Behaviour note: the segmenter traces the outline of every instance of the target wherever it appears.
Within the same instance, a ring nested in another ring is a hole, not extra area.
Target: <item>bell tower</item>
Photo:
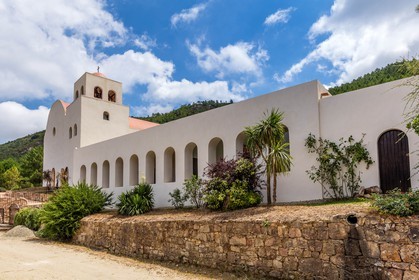
[[[79,78],[74,85],[73,98],[74,102],[78,97],[84,96],[89,97],[108,102],[112,102],[117,104],[122,105],[122,83],[107,78],[104,74],[99,72],[91,73],[87,72]]]
[[[91,73],[86,72],[74,83],[73,96],[73,101],[69,108],[73,109],[68,111],[67,117],[72,119],[79,124],[80,130],[79,137],[79,148],[131,133],[135,131],[129,127],[129,107],[122,105],[122,83],[108,78],[104,74],[99,72]]]

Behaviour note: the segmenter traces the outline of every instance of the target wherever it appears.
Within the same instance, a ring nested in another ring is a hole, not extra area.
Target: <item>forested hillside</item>
[[[12,158],[18,160],[22,156],[28,152],[32,148],[42,146],[45,132],[45,130],[38,132],[29,135],[0,145],[0,161],[8,158]]]
[[[408,70],[411,65],[417,65],[417,60],[414,58],[410,60],[404,60],[389,64],[383,68],[377,69],[356,79],[351,82],[342,84],[342,85],[330,88],[329,87],[329,92],[333,95],[355,90],[384,83],[408,77],[412,76],[412,71]]]
[[[227,105],[233,103],[233,101],[227,102],[209,100],[207,101],[199,101],[195,103],[183,105],[179,108],[167,113],[155,113],[150,116],[146,117],[137,117],[140,119],[162,124],[175,120],[189,116],[206,111]]]

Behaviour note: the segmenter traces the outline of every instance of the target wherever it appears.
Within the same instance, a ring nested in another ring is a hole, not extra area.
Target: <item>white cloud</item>
[[[277,10],[274,14],[269,15],[265,20],[264,23],[266,25],[273,25],[279,23],[286,23],[289,21],[290,17],[290,13],[296,9],[292,7],[288,7],[290,8]]]
[[[9,1],[0,0],[0,25],[3,29],[0,33],[0,44],[2,48],[0,55],[0,100],[5,111],[5,104],[20,112],[27,112],[32,118],[27,125],[14,125],[15,120],[27,119],[17,117],[12,119],[2,118],[11,121],[2,127],[1,138],[24,136],[31,132],[45,128],[46,108],[41,107],[37,110],[24,110],[24,106],[16,102],[24,103],[32,100],[53,99],[61,99],[71,102],[73,82],[86,71],[94,71],[97,65],[101,65],[101,71],[111,78],[123,82],[125,94],[132,92],[136,85],[141,85],[147,88],[144,99],[154,106],[147,110],[153,112],[160,103],[165,108],[170,108],[182,102],[192,102],[203,99],[236,100],[243,100],[242,93],[233,92],[226,81],[202,82],[194,82],[184,79],[178,82],[172,78],[176,66],[170,61],[163,61],[149,50],[156,44],[147,34],[139,36],[134,34],[105,10],[104,1],[100,0],[83,1],[45,0],[29,7],[26,0]],[[106,49],[109,45],[124,49],[124,53],[107,54]],[[142,52],[128,49],[129,44],[142,48]],[[34,127],[35,118],[41,119]],[[181,20],[189,20],[187,16]],[[42,118],[40,112],[45,113]]]
[[[416,1],[412,0],[406,1],[401,5],[395,5],[392,0],[378,1],[346,0],[336,0],[330,11],[330,15],[325,15],[312,25],[308,35],[315,47],[308,55],[295,64],[282,75],[277,74],[273,77],[279,82],[285,83],[292,81],[295,76],[302,72],[307,65],[319,61],[326,61],[331,64],[334,71],[338,71],[338,78],[336,84],[347,82],[359,76],[409,55],[418,55],[419,49],[419,18],[414,9]],[[316,43],[316,39],[323,35],[329,35],[323,41]]]
[[[197,5],[189,9],[185,9],[183,10],[179,13],[172,15],[171,19],[171,23],[173,27],[176,27],[179,22],[184,22],[189,23],[196,20],[200,13],[204,11],[206,9],[207,5],[208,4],[203,3],[198,5]]]
[[[152,105],[145,107],[147,106],[138,106],[132,107],[132,110],[135,116],[150,116],[154,113],[166,113],[171,111],[175,108],[171,105],[167,105],[153,104]]]
[[[2,116],[0,119],[1,134],[0,135],[0,144],[38,131],[44,130],[46,126],[49,110],[48,108],[41,106],[36,109],[32,110],[27,108],[21,104],[11,101],[6,102],[0,102],[0,115]]]
[[[60,98],[70,97],[72,85],[77,77],[81,75],[87,69],[95,69],[97,64],[96,49],[125,43],[127,36],[127,31],[121,22],[115,20],[110,13],[104,10],[103,1],[89,1],[77,0],[73,1],[57,0],[50,0],[40,1],[33,5],[27,1],[21,0],[12,1],[0,0],[1,11],[0,24],[2,30],[0,34],[0,44],[2,48],[0,55],[0,77],[3,82],[0,85],[0,101],[11,100],[40,99],[49,96]]]
[[[157,46],[156,40],[151,38],[146,34],[142,34],[142,35],[135,39],[134,40],[134,44],[138,47],[145,51],[149,51],[152,48]]]
[[[263,65],[269,58],[267,51],[261,48],[256,48],[254,44],[243,42],[239,42],[233,45],[230,44],[221,48],[218,52],[208,47],[201,50],[199,45],[187,43],[190,51],[197,59],[198,66],[207,72],[216,72],[217,78],[222,78],[226,75],[231,74],[249,74],[257,76],[260,76],[262,72],[261,68]]]

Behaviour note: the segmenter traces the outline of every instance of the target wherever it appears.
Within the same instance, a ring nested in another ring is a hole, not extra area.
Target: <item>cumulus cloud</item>
[[[325,15],[319,18],[311,27],[308,34],[309,38],[314,45],[314,49],[305,57],[291,67],[283,74],[275,74],[274,78],[279,82],[284,83],[292,81],[295,76],[302,72],[306,66],[313,63],[330,64],[333,70],[338,71],[338,77],[336,84],[347,82],[365,73],[409,55],[418,55],[419,49],[419,18],[414,9],[416,1],[412,0],[406,1],[401,5],[396,5],[390,0],[378,1],[346,0],[335,0],[329,15]],[[326,39],[316,42],[319,37],[321,38],[326,35]]]
[[[94,71],[97,65],[101,65],[101,71],[110,77],[123,83],[125,93],[131,93],[137,84],[147,88],[146,98],[153,107],[149,111],[153,111],[160,102],[165,102],[166,109],[182,102],[191,102],[205,98],[213,98],[238,100],[242,98],[239,94],[231,92],[226,81],[202,82],[194,82],[184,79],[178,82],[172,78],[175,68],[173,62],[161,60],[150,51],[157,43],[146,34],[139,36],[134,34],[119,21],[106,11],[105,2],[101,0],[84,1],[46,0],[30,6],[30,2],[23,0],[10,1],[0,0],[0,24],[2,28],[0,35],[0,44],[2,48],[0,55],[0,101],[3,107],[7,105],[19,112],[27,112],[32,118],[32,124],[38,117],[41,121],[34,127],[29,120],[26,125],[9,125],[17,120],[27,119],[17,117],[2,127],[2,136],[4,140],[17,136],[22,136],[45,128],[46,108],[41,107],[36,110],[24,110],[25,106],[16,102],[24,103],[32,100],[55,99],[71,100],[74,81],[86,71]],[[178,21],[190,21],[194,16],[189,16],[185,15],[179,17]],[[125,49],[120,53],[107,54],[108,47],[113,47],[112,52],[119,49]],[[206,6],[196,6],[193,13],[199,14]],[[137,46],[141,51],[131,50],[128,46]],[[40,112],[45,113],[42,118]]]
[[[184,22],[189,23],[196,20],[200,13],[204,11],[206,9],[207,5],[208,4],[203,3],[192,7],[188,9],[184,9],[179,13],[172,15],[171,19],[171,23],[173,27],[176,27],[179,22]]]
[[[47,107],[41,106],[36,109],[32,110],[16,102],[9,101],[7,102],[0,102],[0,116],[1,114],[0,123],[1,130],[0,137],[0,144],[38,131],[44,130],[46,126],[49,110]]]
[[[257,48],[254,44],[245,42],[239,42],[233,45],[230,44],[224,47],[221,47],[219,51],[214,50],[208,47],[201,49],[198,44],[187,43],[190,51],[196,58],[199,67],[207,72],[215,72],[218,78],[222,78],[226,75],[231,74],[249,74],[257,76],[260,76],[262,72],[261,68],[263,65],[269,58],[267,51],[261,48]]]
[[[142,35],[135,39],[134,40],[134,45],[145,51],[148,51],[157,46],[156,40],[151,38],[146,34],[142,34]]]
[[[295,8],[291,7],[290,7],[286,9],[280,9],[275,12],[275,13],[270,15],[265,19],[264,24],[267,25],[273,25],[279,23],[286,23],[289,21],[291,12],[295,10]]]
[[[87,69],[94,69],[97,64],[97,60],[95,56],[99,54],[98,49],[123,44],[127,37],[127,31],[123,24],[113,18],[111,14],[104,10],[103,1],[89,1],[77,0],[73,1],[57,0],[49,0],[41,1],[35,5],[23,0],[11,1],[0,0],[1,11],[0,24],[2,28],[0,35],[0,43],[2,47],[0,54],[0,78],[4,81],[0,85],[0,101],[9,100],[39,99],[51,96],[58,98],[63,98],[71,96],[71,89],[75,79]]]

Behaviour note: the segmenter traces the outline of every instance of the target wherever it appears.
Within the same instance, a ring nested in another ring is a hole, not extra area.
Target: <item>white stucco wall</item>
[[[406,132],[404,120],[403,116],[406,104],[405,98],[408,93],[412,91],[412,88],[405,86],[400,86],[407,80],[404,79],[338,95],[336,96],[325,98],[320,101],[320,112],[321,136],[326,139],[337,141],[342,137],[347,138],[351,135],[357,140],[361,139],[363,134],[365,144],[375,162],[368,170],[364,170],[362,177],[363,182],[362,185],[367,187],[376,185],[380,186],[378,152],[378,139],[382,133],[392,129],[397,129]],[[418,149],[419,140],[418,136],[412,132],[407,132],[409,142],[411,175],[414,174],[413,168],[419,159],[417,153],[413,153]],[[419,188],[417,178],[411,178],[412,188]]]
[[[336,96],[321,98],[328,95],[327,90],[316,80],[192,116],[140,131],[134,132],[128,125],[129,112],[128,107],[87,96],[75,100],[67,109],[67,114],[64,118],[61,103],[54,104],[49,117],[45,142],[44,170],[57,166],[68,166],[70,170],[70,183],[76,183],[80,178],[81,166],[86,166],[86,182],[91,183],[91,165],[97,163],[97,185],[102,186],[103,162],[110,161],[110,186],[105,190],[114,193],[115,197],[130,188],[130,159],[134,154],[139,158],[138,173],[139,178],[146,176],[146,154],[152,150],[156,156],[156,182],[153,186],[157,208],[169,206],[169,193],[175,188],[181,188],[185,178],[185,147],[192,142],[198,147],[198,174],[202,175],[204,169],[209,161],[209,142],[218,136],[223,142],[224,157],[230,159],[236,155],[236,143],[238,135],[248,126],[254,125],[264,118],[264,113],[276,107],[284,114],[284,123],[289,128],[291,154],[293,158],[293,165],[289,174],[279,178],[277,198],[281,202],[312,200],[322,198],[321,186],[311,181],[306,173],[315,163],[315,156],[307,153],[304,143],[309,133],[332,140],[351,135],[358,139],[366,132],[365,141],[373,159],[377,162],[377,140],[381,133],[392,128],[404,129],[402,113],[404,108],[403,98],[409,90],[394,86],[403,81],[399,81]],[[175,182],[164,182],[165,167],[164,153],[167,148],[174,148],[175,154],[176,178]],[[364,186],[379,185],[378,165],[376,162],[368,171],[364,171],[363,182]],[[123,187],[115,187],[115,167],[118,157],[123,160]],[[80,122],[79,138],[68,140],[69,123]],[[57,137],[50,137],[50,131],[54,125],[66,133]],[[416,135],[408,133],[412,152],[419,139]],[[111,120],[105,122],[102,118],[103,111],[109,111]],[[410,162],[412,166],[418,161],[417,155],[412,155]],[[65,151],[61,154],[57,152],[61,149]],[[88,74],[86,80],[91,78]]]

